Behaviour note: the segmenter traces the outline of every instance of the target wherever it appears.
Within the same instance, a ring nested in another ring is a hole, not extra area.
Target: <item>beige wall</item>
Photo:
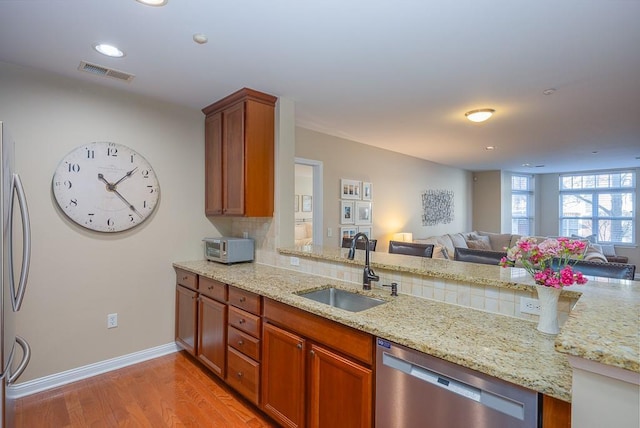
[[[379,239],[377,251],[387,251],[388,242],[396,232],[412,232],[416,238],[470,230],[471,224],[471,176],[469,172],[339,138],[298,127],[296,131],[296,157],[322,161],[324,166],[324,246],[339,246],[340,215],[339,208],[339,191],[341,178],[372,182],[373,186],[372,216],[373,220],[373,237]],[[431,226],[422,226],[421,217],[422,210],[421,199],[422,192],[428,189],[454,190],[455,217],[453,223]],[[327,237],[327,227],[332,229],[332,237]]]
[[[0,63],[0,118],[10,130],[16,142],[16,166],[22,177],[29,203],[33,240],[33,256],[28,288],[22,310],[18,315],[17,330],[32,346],[32,358],[21,382],[172,342],[174,338],[174,297],[175,277],[171,265],[173,261],[202,258],[201,237],[219,234],[203,214],[203,116],[200,111],[175,106],[101,87],[43,74],[34,70]],[[161,200],[152,218],[142,225],[127,232],[112,234],[92,232],[74,225],[56,207],[51,190],[52,175],[60,159],[73,148],[91,141],[112,141],[129,146],[144,155],[154,168],[161,185]],[[119,328],[106,330],[107,313],[118,313]]]
[[[473,172],[473,199],[472,212],[473,220],[472,229],[477,230],[491,232],[502,232],[501,227],[502,217],[501,207],[503,206],[502,199],[502,188],[503,190],[501,171],[486,171],[484,172]]]

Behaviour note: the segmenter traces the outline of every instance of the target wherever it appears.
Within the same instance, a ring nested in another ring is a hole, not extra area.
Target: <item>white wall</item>
[[[387,251],[388,242],[396,232],[413,232],[414,239],[443,234],[471,230],[471,174],[463,170],[442,165],[302,128],[296,128],[296,157],[322,161],[324,165],[324,246],[339,246],[340,211],[339,206],[340,196],[339,191],[341,178],[371,182],[373,186],[372,197],[373,238],[378,239],[377,251]],[[429,190],[454,190],[454,200],[455,216],[453,223],[430,226],[423,226],[421,219],[422,210],[421,197],[422,191]],[[327,227],[332,229],[332,237],[326,237]]]
[[[33,351],[31,363],[19,381],[25,381],[171,342],[174,338],[174,299],[175,277],[171,262],[202,258],[201,237],[220,235],[204,214],[204,117],[200,111],[176,106],[94,85],[51,76],[31,69],[0,63],[0,118],[10,130],[16,142],[16,166],[22,177],[29,203],[33,238],[33,258],[26,299],[17,321],[18,333],[29,341]],[[57,208],[51,192],[52,175],[60,159],[74,147],[93,141],[111,141],[129,146],[142,154],[152,165],[160,181],[161,200],[153,216],[141,226],[123,233],[103,234],[86,230],[69,221]],[[118,312],[119,328],[106,330],[106,315]]]

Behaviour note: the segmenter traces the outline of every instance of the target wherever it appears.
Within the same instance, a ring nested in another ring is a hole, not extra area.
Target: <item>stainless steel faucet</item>
[[[359,238],[364,238],[365,242],[365,265],[363,273],[363,290],[371,290],[371,281],[379,281],[379,276],[371,269],[370,264],[370,254],[369,239],[365,234],[360,232],[355,235],[352,241],[351,246],[349,250],[348,259],[353,260],[355,255],[356,244]]]

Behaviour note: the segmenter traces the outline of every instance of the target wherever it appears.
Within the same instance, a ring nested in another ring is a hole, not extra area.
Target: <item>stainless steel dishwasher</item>
[[[452,363],[419,352],[391,342],[378,338],[376,355],[376,428],[538,428],[538,393],[533,391]]]

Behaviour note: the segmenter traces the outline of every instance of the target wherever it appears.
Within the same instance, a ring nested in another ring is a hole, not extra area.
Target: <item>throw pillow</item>
[[[601,245],[602,251],[605,256],[608,256],[613,257],[617,255],[615,249],[614,245]]]
[[[483,250],[491,250],[491,247],[488,241],[490,240],[486,236],[487,240],[471,240],[467,241],[468,248],[472,249]]]

